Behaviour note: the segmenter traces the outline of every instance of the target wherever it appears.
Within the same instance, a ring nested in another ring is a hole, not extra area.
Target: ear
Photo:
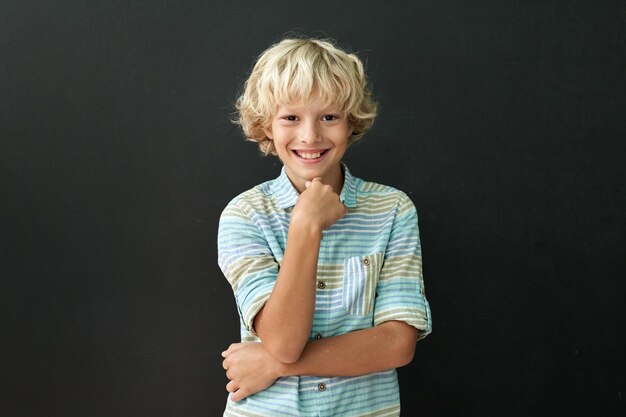
[[[271,140],[273,140],[273,134],[271,130],[271,126],[269,127],[263,129],[263,130],[266,136]]]

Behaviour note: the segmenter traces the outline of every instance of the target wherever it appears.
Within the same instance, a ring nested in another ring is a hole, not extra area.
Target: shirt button
[[[326,390],[326,385],[324,383],[320,383],[319,385],[318,383],[318,390],[323,392],[324,391]]]
[[[314,338],[317,340],[321,339],[322,337],[323,336],[319,333],[315,334]]]
[[[370,262],[369,258],[364,258],[363,260],[363,264],[366,266],[367,266],[371,263]]]
[[[317,286],[320,289],[324,289],[326,286],[326,284],[322,281],[318,281]]]

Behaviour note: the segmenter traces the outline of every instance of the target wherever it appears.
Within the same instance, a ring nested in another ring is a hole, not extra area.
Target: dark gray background
[[[345,158],[356,176],[395,186],[411,194],[420,215],[427,293],[433,309],[434,333],[418,345],[414,363],[400,370],[404,416],[618,416],[625,412],[625,274],[626,4],[619,1],[427,1],[243,2],[116,0],[102,2],[1,0],[0,5],[0,170],[1,177],[0,270],[0,416],[217,416],[222,412],[226,395],[220,352],[239,336],[234,298],[216,263],[216,230],[219,212],[234,195],[278,174],[280,165],[275,158],[260,158],[255,144],[246,143],[230,120],[234,101],[256,55],[291,29],[333,38],[365,59],[381,112],[375,128]]]

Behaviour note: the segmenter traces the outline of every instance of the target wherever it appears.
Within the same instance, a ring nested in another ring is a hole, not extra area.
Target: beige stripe
[[[405,215],[409,212],[414,210],[414,206],[412,202],[412,201],[407,198],[405,198],[400,206],[397,216],[400,217]]]
[[[318,264],[317,269],[318,273],[323,273],[331,275],[332,274],[341,274],[343,271],[343,264]]]
[[[371,413],[360,415],[357,417],[396,417],[400,415],[400,405],[395,405],[390,407],[376,411]]]
[[[351,210],[351,212],[361,213],[365,212],[374,214],[387,213],[392,209],[397,206],[397,201],[385,201],[383,202],[364,202],[356,208]]]
[[[222,218],[238,218],[242,219],[247,220],[249,221],[248,217],[237,207],[233,206],[229,206],[223,211]]]
[[[388,192],[392,190],[392,188],[388,186],[373,182],[365,181],[364,181],[361,186],[359,191],[368,192],[377,192],[381,191]]]
[[[392,257],[388,257],[385,261],[385,267],[394,266],[398,264],[403,265],[412,262],[417,261],[421,264],[422,260],[422,256],[411,254],[407,255],[401,255]]]
[[[273,257],[258,257],[254,258],[244,258],[229,265],[229,268],[226,274],[227,278],[235,292],[237,290],[240,283],[241,278],[244,274],[249,275],[261,271],[274,268],[276,267],[275,261]]]
[[[243,410],[238,409],[234,410],[227,406],[227,407],[223,415],[225,417],[267,417],[262,415]]]
[[[374,319],[375,326],[383,322],[391,320],[395,320],[406,321],[410,323],[418,323],[425,326],[427,325],[427,318],[424,310],[416,308],[406,308],[402,309],[397,309],[377,311]]]
[[[364,290],[364,301],[365,313],[367,314],[372,311],[374,303],[375,291],[377,285],[379,273],[382,265],[384,255],[382,252],[366,256],[370,260],[370,264],[366,268],[367,273],[366,282],[366,286]]]

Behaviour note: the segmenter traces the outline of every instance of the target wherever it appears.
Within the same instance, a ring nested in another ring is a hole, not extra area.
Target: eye
[[[338,119],[339,118],[335,115],[329,114],[331,115],[325,115],[321,118],[325,121],[333,121]]]
[[[288,116],[284,116],[283,119],[290,121],[295,121],[297,120],[297,116],[293,115],[286,115]]]

